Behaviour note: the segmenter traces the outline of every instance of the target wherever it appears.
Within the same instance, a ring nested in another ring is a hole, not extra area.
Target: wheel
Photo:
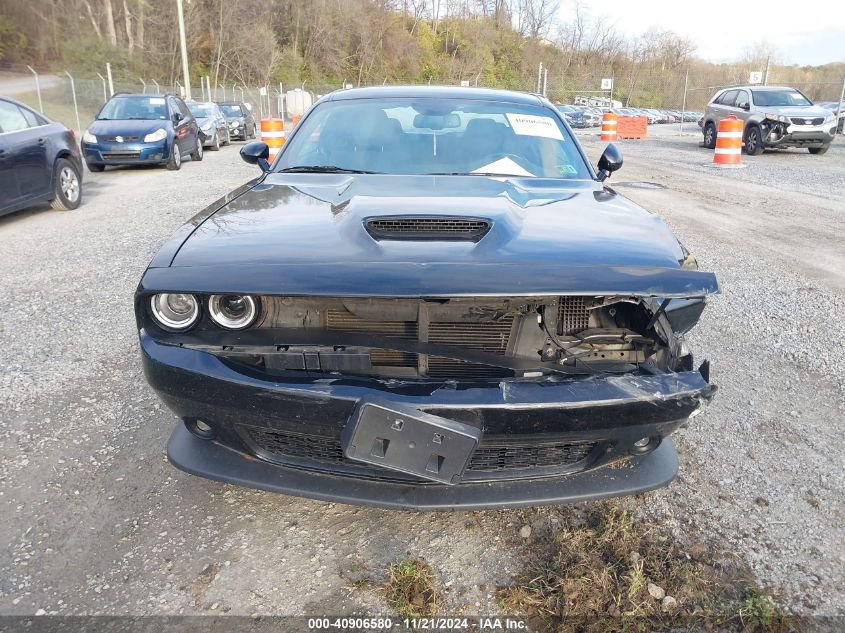
[[[220,142],[218,133],[215,132],[214,143],[211,147],[212,152],[213,151],[219,151],[220,149]],[[192,154],[192,158],[193,160],[193,156]]]
[[[181,152],[177,143],[174,138],[173,146],[171,152],[171,156],[166,165],[167,169],[175,171],[181,169],[182,161]]]
[[[255,127],[254,123],[253,125],[251,131],[249,135],[249,139],[252,140],[256,138]]]
[[[825,154],[828,150],[829,149],[829,145],[824,145],[824,146],[812,148],[808,148],[809,153],[815,155],[820,155]]]
[[[201,161],[203,158],[203,145],[201,140],[197,136],[196,141],[195,151],[190,154],[191,160],[197,162]]]
[[[764,150],[763,142],[760,128],[755,125],[748,127],[745,134],[744,147],[746,154],[753,156],[758,156],[762,154]]]
[[[90,163],[86,163],[86,165],[91,172],[103,172],[105,168],[105,165],[96,164]]]
[[[51,203],[52,208],[58,210],[72,210],[77,208],[81,201],[82,194],[79,170],[69,160],[60,157],[56,162],[54,169],[54,174],[53,179],[55,196]]]
[[[229,131],[227,128],[226,133],[226,139],[223,144],[226,146],[230,145],[231,143],[231,136]]]
[[[704,147],[708,149],[714,149],[716,144],[716,137],[717,135],[715,126],[712,122],[706,124],[704,130]]]

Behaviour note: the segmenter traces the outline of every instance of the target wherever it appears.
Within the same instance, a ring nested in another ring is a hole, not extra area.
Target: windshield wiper
[[[295,166],[286,168],[279,170],[279,173],[339,173],[362,174],[378,174],[383,172],[370,171],[344,168],[336,166],[326,165],[313,165],[311,166]]]

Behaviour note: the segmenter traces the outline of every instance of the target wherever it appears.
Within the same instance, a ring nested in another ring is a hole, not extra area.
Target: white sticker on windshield
[[[552,117],[511,113],[506,113],[506,116],[515,134],[550,138],[558,140],[564,140],[562,135],[560,129]]]
[[[522,167],[517,163],[508,157],[504,157],[500,159],[476,169],[471,173],[477,173],[494,174],[506,176],[518,176],[533,177],[534,175]]]
[[[165,103],[165,99],[161,98],[151,97],[148,102],[152,105],[161,105]]]

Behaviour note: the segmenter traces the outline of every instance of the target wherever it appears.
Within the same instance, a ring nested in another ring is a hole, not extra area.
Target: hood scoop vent
[[[490,220],[482,218],[462,216],[454,216],[398,215],[396,216],[380,216],[367,219],[365,225],[367,231],[375,240],[432,241],[459,241],[478,242],[488,233],[492,225]]]

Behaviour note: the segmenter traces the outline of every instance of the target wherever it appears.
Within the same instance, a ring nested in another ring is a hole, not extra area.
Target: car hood
[[[272,174],[225,203],[198,225],[175,253],[169,268],[149,269],[145,280],[150,287],[165,283],[197,291],[229,291],[348,296],[357,294],[390,296],[571,293],[624,294],[660,296],[698,296],[719,290],[714,275],[680,268],[684,250],[661,219],[595,182],[494,177],[291,174]],[[366,219],[384,215],[464,216],[488,219],[492,227],[479,242],[375,240],[366,230]]]
[[[212,117],[204,117],[202,118],[198,118],[196,119],[197,123],[201,127],[210,123],[214,123],[215,119]]]
[[[91,134],[98,135],[122,135],[143,136],[162,128],[167,128],[168,121],[159,119],[153,119],[149,120],[96,120],[89,126],[88,130]]]
[[[778,107],[770,106],[756,106],[762,111],[769,114],[783,115],[789,117],[805,118],[826,117],[830,115],[830,111],[818,106],[782,106]]]

